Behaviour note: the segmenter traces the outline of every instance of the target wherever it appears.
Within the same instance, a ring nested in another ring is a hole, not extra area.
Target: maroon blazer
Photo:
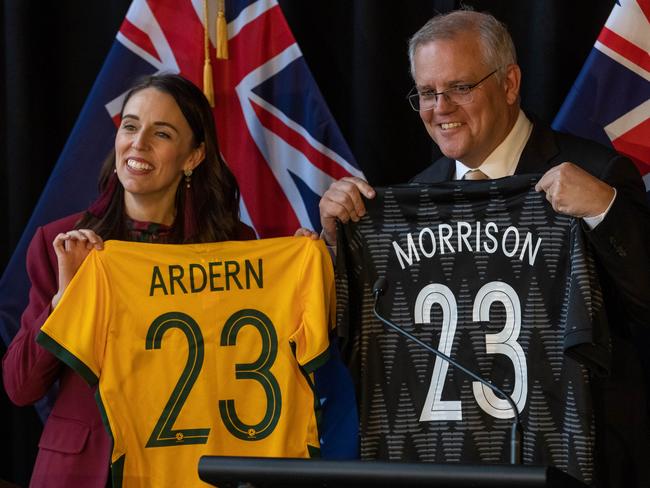
[[[58,288],[58,265],[52,242],[58,233],[71,230],[82,214],[75,214],[38,228],[28,248],[26,265],[31,284],[28,304],[22,316],[20,329],[8,348],[3,360],[3,383],[8,396],[16,404],[21,406],[33,404],[47,393],[55,382],[59,380],[59,391],[51,413],[45,424],[39,444],[39,450],[29,487],[66,488],[70,487],[105,488],[107,483],[112,443],[103,423],[94,397],[95,389],[90,387],[82,378],[35,342],[36,337],[51,311],[51,301]],[[248,240],[256,238],[253,230],[244,224],[239,225],[237,240]]]

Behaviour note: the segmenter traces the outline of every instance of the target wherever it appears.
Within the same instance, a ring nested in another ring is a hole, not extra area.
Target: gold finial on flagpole
[[[205,19],[204,28],[204,58],[203,81],[203,91],[210,104],[211,107],[214,107],[214,95],[213,78],[212,67],[210,57],[210,46],[209,31],[208,27],[209,23],[208,5],[208,1],[204,0],[204,21]]]
[[[216,55],[217,59],[228,59],[228,39],[227,26],[225,14],[225,0],[217,0],[216,34]]]

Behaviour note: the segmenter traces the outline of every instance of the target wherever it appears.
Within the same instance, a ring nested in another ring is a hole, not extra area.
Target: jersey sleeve
[[[592,253],[586,241],[582,228],[574,219],[571,224],[570,234],[569,281],[566,302],[567,310],[565,324],[564,349],[567,354],[585,365],[597,373],[604,375],[609,374],[611,358],[610,351],[610,335],[604,305],[603,296]]]
[[[93,250],[84,261],[58,304],[42,327],[37,338],[37,342],[82,376],[92,386],[97,384],[102,366],[108,330],[110,303],[110,295],[107,276],[98,252],[106,252]]]
[[[350,224],[344,225],[337,221],[337,238],[335,260],[335,276],[336,298],[336,324],[337,334],[346,343],[356,331],[351,327],[350,318],[351,311],[350,307],[349,282],[350,280],[348,264],[349,256],[348,236]]]
[[[297,360],[307,373],[311,373],[328,359],[329,331],[333,326],[333,322],[336,305],[334,287],[334,276],[331,259],[322,240],[307,240],[299,283],[302,308],[302,315],[299,327],[291,338],[295,348],[295,355]]]

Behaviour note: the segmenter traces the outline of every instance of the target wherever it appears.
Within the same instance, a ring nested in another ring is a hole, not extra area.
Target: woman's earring
[[[188,188],[192,187],[191,186],[191,177],[193,173],[192,169],[185,169],[184,171],[186,186]]]

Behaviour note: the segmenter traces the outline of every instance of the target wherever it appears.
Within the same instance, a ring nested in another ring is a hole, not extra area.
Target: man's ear
[[[505,91],[507,103],[511,105],[515,104],[519,99],[521,79],[521,70],[517,64],[511,64],[506,67],[505,76],[503,82],[503,86]]]

